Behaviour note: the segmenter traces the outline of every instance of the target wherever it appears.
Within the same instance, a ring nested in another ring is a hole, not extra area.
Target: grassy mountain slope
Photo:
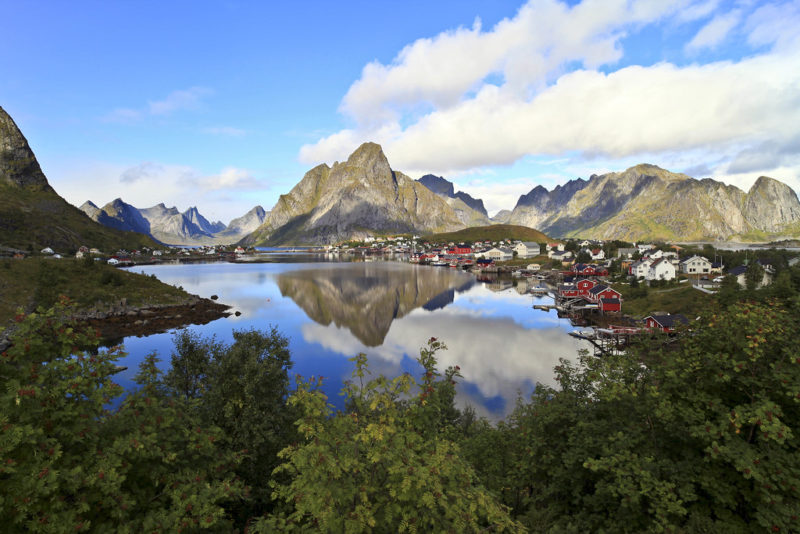
[[[452,232],[432,234],[423,236],[422,239],[433,242],[455,242],[496,241],[507,238],[516,240],[538,242],[538,243],[553,242],[555,241],[543,233],[535,229],[523,226],[506,224],[498,224],[494,225],[466,228],[458,231]]]

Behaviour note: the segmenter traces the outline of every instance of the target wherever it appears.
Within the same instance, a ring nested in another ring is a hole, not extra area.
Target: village
[[[541,243],[510,238],[454,242],[442,242],[415,235],[397,235],[364,239],[323,246],[303,246],[262,250],[237,245],[149,248],[104,254],[100,250],[83,246],[73,253],[76,259],[91,259],[119,267],[156,263],[220,261],[237,262],[263,261],[267,253],[309,253],[367,261],[389,258],[421,265],[460,269],[473,274],[492,291],[503,291],[513,287],[518,293],[549,298],[548,303],[534,303],[533,308],[546,311],[556,310],[560,318],[568,318],[573,325],[593,329],[573,332],[574,336],[598,343],[613,339],[618,346],[640,332],[658,331],[671,335],[690,325],[691,304],[716,295],[725,283],[741,288],[758,289],[772,285],[776,275],[776,267],[767,253],[746,255],[736,265],[728,266],[722,261],[725,256],[735,262],[742,254],[727,253],[705,246],[569,239]],[[648,288],[681,296],[685,305],[671,305],[672,310],[660,309],[654,293],[647,293]],[[40,251],[39,256],[57,259],[65,257],[48,247]],[[790,253],[786,262],[789,267],[798,262],[798,255]],[[19,259],[26,255],[21,251],[4,251]],[[638,304],[628,310],[625,302]]]
[[[502,291],[513,287],[521,294],[552,297],[552,304],[533,304],[533,308],[547,311],[555,309],[560,317],[568,318],[573,325],[592,328],[573,331],[571,335],[591,342],[599,354],[622,350],[636,335],[658,333],[671,337],[691,327],[692,305],[670,311],[658,309],[659,303],[653,292],[647,297],[647,289],[678,295],[690,303],[707,301],[727,283],[741,289],[757,290],[771,285],[776,278],[776,268],[768,253],[718,251],[709,246],[569,239],[544,243],[508,239],[467,242],[437,242],[414,236],[395,236],[348,243],[328,248],[329,253],[368,256],[406,254],[409,262],[436,267],[458,268],[474,274],[492,291]],[[635,311],[625,312],[626,294],[638,303]],[[798,263],[796,254],[788,253],[787,267]],[[724,265],[725,256],[735,265]]]

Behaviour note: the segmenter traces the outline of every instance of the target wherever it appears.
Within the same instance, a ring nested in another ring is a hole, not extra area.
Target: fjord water
[[[429,338],[436,337],[449,347],[438,354],[440,370],[455,364],[461,367],[457,401],[460,406],[471,404],[480,415],[500,420],[513,409],[517,395],[529,396],[537,382],[553,384],[553,368],[561,357],[574,360],[583,344],[567,335],[572,328],[568,321],[532,308],[532,303],[546,303],[548,298],[522,294],[524,279],[517,288],[510,282],[479,282],[473,276],[456,270],[389,261],[367,262],[325,262],[319,256],[275,256],[275,262],[242,264],[222,263],[141,266],[134,269],[204,297],[216,296],[241,314],[190,328],[205,336],[215,336],[219,340],[231,344],[233,329],[268,329],[273,325],[288,339],[294,365],[291,374],[324,376],[324,389],[331,403],[340,408],[344,402],[338,394],[354,368],[349,359],[362,351],[368,355],[371,373],[393,377],[405,372],[420,373],[415,359]],[[124,387],[130,388],[142,357],[155,350],[160,356],[162,369],[168,370],[174,331],[140,338],[130,337],[123,340],[128,356],[119,362],[129,368],[117,378]]]

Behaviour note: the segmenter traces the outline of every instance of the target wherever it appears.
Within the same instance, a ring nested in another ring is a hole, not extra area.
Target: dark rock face
[[[462,191],[454,192],[454,184],[446,179],[431,174],[427,174],[417,180],[419,182],[436,194],[449,198],[456,198],[462,200],[466,205],[482,214],[484,216],[489,217],[482,200],[473,198],[472,196]]]
[[[451,182],[441,177],[436,176],[432,174],[427,174],[417,180],[436,194],[437,194],[451,198],[455,198],[454,186]]]
[[[0,106],[0,179],[7,183],[28,189],[44,191],[53,191],[41,169],[35,156],[26,139],[10,116]]]

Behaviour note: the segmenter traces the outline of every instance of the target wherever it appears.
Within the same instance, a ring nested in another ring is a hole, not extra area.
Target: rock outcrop
[[[36,191],[53,191],[40,167],[37,160],[26,139],[11,117],[0,106],[0,182]]]
[[[114,251],[120,248],[131,249],[157,245],[150,238],[143,235],[117,231],[103,226],[87,217],[82,211],[66,202],[49,184],[28,142],[11,117],[0,106],[0,245],[26,250],[37,251],[47,246],[59,252],[69,253],[81,246],[96,247],[105,251]]]

